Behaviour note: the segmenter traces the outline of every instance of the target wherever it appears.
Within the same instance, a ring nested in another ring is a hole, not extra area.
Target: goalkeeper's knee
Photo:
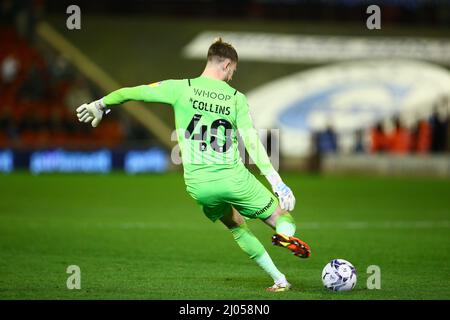
[[[293,236],[295,233],[296,227],[295,222],[293,218],[290,213],[285,213],[280,215],[277,219],[275,223],[276,232],[279,233],[284,234],[288,236]]]

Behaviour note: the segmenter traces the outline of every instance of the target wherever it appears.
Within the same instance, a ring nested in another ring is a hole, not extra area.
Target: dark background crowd
[[[354,146],[352,152],[357,153],[372,153],[379,154],[383,153],[394,154],[431,154],[442,153],[450,151],[450,142],[449,112],[450,108],[449,99],[446,95],[436,102],[430,115],[425,117],[417,117],[417,120],[410,124],[400,115],[380,121],[368,130],[358,129],[354,134]],[[323,154],[336,153],[342,151],[339,145],[339,135],[330,124],[323,130],[317,131],[314,136],[314,145],[317,152]]]
[[[102,96],[103,93],[67,61],[63,56],[41,42],[36,41],[36,26],[44,11],[44,6],[52,6],[52,1],[34,0],[1,0],[0,6],[0,147],[6,147],[30,149],[59,147],[74,148],[119,147],[127,140],[129,144],[136,140],[150,138],[145,130],[137,123],[118,110],[109,115],[109,120],[96,130],[86,125],[80,125],[75,121],[74,112],[76,107]]]

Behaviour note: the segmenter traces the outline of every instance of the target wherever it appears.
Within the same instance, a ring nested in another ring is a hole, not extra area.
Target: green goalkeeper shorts
[[[242,165],[242,168],[230,170],[231,172],[219,180],[214,181],[191,183],[187,183],[187,191],[202,207],[203,211],[208,218],[214,222],[226,215],[231,213],[233,207],[242,215],[246,218],[251,219],[266,219],[274,212],[278,205],[278,199],[252,174]]]

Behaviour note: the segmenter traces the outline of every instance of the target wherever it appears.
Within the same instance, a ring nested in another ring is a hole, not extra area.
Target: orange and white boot
[[[288,236],[283,234],[278,233],[272,236],[272,244],[278,246],[284,247],[288,249],[295,255],[301,258],[307,258],[311,255],[311,251],[309,245],[303,241],[298,238],[292,236]]]

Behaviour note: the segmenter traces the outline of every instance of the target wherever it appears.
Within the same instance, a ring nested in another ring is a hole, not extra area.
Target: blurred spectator
[[[420,154],[425,154],[429,152],[431,144],[431,126],[428,120],[421,118],[417,123],[413,132],[413,145],[412,147],[414,151]]]
[[[69,65],[66,59],[60,55],[58,57],[53,59],[48,59],[50,60],[49,71],[52,83],[57,83],[61,81],[68,80],[72,77],[71,70],[70,71]]]
[[[337,144],[337,136],[334,130],[331,125],[327,125],[327,126],[324,131],[321,131],[316,134],[316,147],[319,154],[335,153],[338,151]]]
[[[362,153],[365,152],[364,136],[364,132],[362,129],[358,129],[355,134],[355,143],[354,152],[358,153]]]
[[[436,105],[433,111],[433,113],[430,119],[431,127],[431,152],[436,153],[444,152],[447,148],[448,130],[448,125],[449,121],[447,112],[441,108],[437,105]]]
[[[407,128],[403,127],[400,118],[396,117],[394,120],[394,129],[392,133],[388,137],[389,144],[388,148],[391,153],[398,154],[405,154],[411,152],[411,133]]]
[[[3,60],[1,64],[1,73],[2,83],[5,84],[9,84],[13,82],[16,78],[18,74],[19,68],[19,61],[12,55],[7,55]]]
[[[0,0],[0,25],[14,26],[19,34],[30,42],[34,42],[36,23],[43,10],[44,2],[43,0]]]
[[[387,137],[384,131],[383,124],[380,122],[375,125],[375,126],[371,131],[370,133],[371,145],[370,151],[373,153],[382,152],[386,151],[387,147]]]
[[[14,21],[16,29],[19,34],[30,42],[34,42],[35,38],[35,32],[37,20],[40,15],[43,8],[43,0],[13,0],[14,6]]]

